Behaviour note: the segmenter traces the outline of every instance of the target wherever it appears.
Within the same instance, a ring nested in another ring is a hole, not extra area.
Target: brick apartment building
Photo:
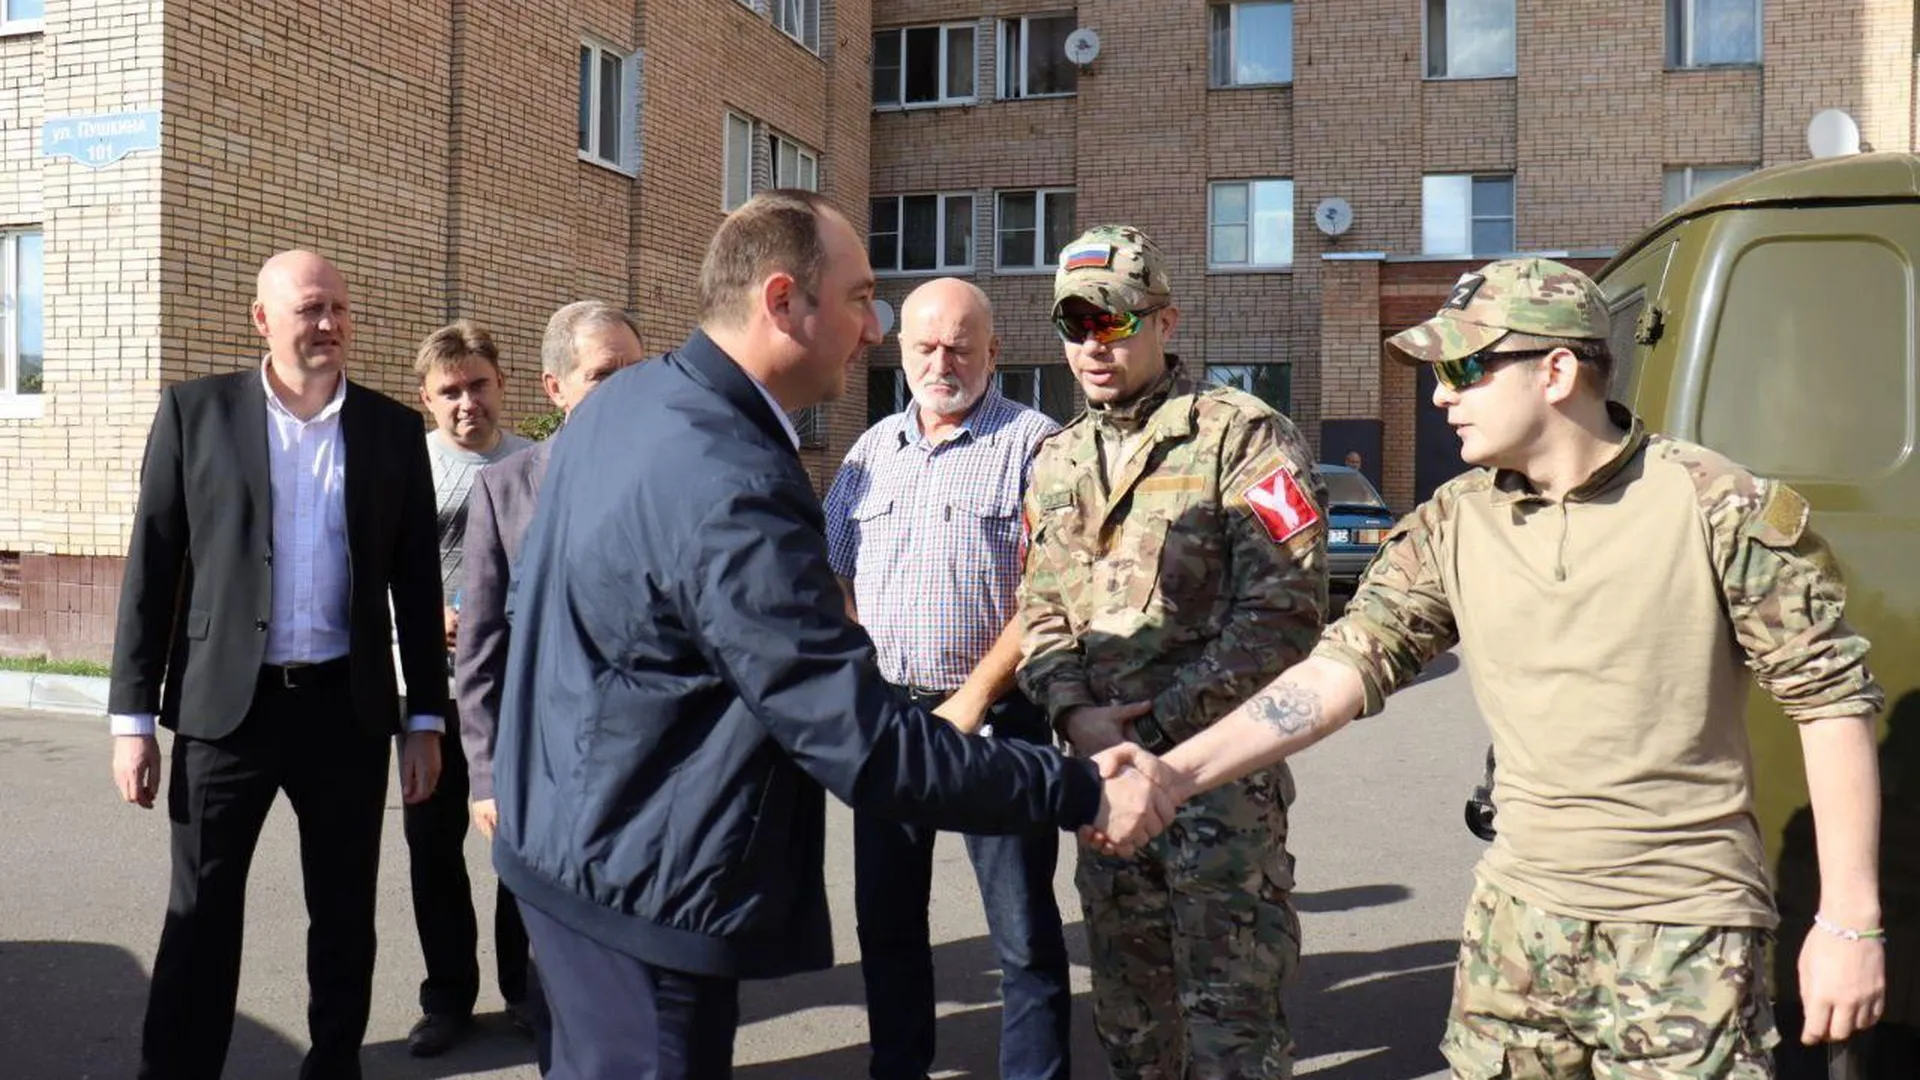
[[[998,305],[1006,391],[1064,415],[1076,401],[1046,320],[1053,252],[1081,226],[1116,218],[1145,226],[1172,256],[1183,317],[1175,346],[1192,371],[1252,388],[1288,410],[1329,459],[1359,448],[1399,509],[1448,467],[1445,440],[1420,437],[1415,374],[1381,364],[1380,338],[1431,309],[1464,263],[1517,249],[1604,256],[1679,198],[1735,171],[1805,157],[1803,127],[1820,108],[1847,109],[1874,149],[1915,146],[1915,4],[1890,0],[1246,0],[575,0],[543,5],[453,0],[0,0],[0,652],[103,658],[147,425],[162,385],[255,362],[259,347],[245,320],[254,269],[273,250],[306,244],[333,256],[356,290],[358,380],[407,400],[413,347],[433,325],[466,315],[490,325],[510,359],[509,416],[542,409],[534,375],[539,329],[555,306],[588,295],[621,301],[640,316],[649,350],[670,346],[691,324],[700,251],[726,208],[774,182],[816,187],[870,227],[870,251],[892,302],[931,273],[968,273]],[[822,481],[872,414],[898,404],[897,352],[889,342],[847,400],[806,418],[808,464]],[[1065,60],[1064,39],[1076,27],[1098,32],[1100,55],[1084,67]],[[1331,237],[1312,218],[1330,196],[1351,207],[1351,227]]]
[[[0,653],[105,658],[143,446],[162,385],[257,363],[262,350],[246,319],[256,268],[274,250],[309,245],[335,260],[353,288],[358,333],[352,376],[402,400],[413,400],[412,354],[431,328],[464,315],[491,327],[509,362],[508,417],[518,419],[548,407],[538,388],[538,338],[553,309],[583,296],[616,300],[638,314],[649,350],[677,344],[694,322],[699,258],[726,209],[775,181],[818,188],[860,221],[866,211],[869,0],[578,0],[538,5],[466,0],[0,0],[0,550]],[[826,476],[863,425],[859,407],[809,418],[809,466]]]
[[[1049,252],[1086,225],[1118,219],[1144,227],[1170,255],[1182,317],[1174,346],[1191,373],[1244,385],[1289,412],[1330,462],[1358,448],[1393,506],[1404,510],[1459,465],[1445,424],[1421,438],[1419,416],[1436,419],[1412,370],[1382,364],[1381,338],[1434,310],[1462,268],[1511,251],[1563,251],[1589,269],[1680,200],[1736,173],[1806,157],[1805,126],[1821,108],[1847,109],[1873,149],[1914,149],[1915,4],[1907,0],[1285,0],[875,0],[871,250],[893,301],[930,273],[968,273],[996,302],[1009,392],[1062,413],[1074,404],[1048,324]],[[896,349],[877,350],[868,382],[873,413],[900,401]],[[1089,65],[1070,63],[1062,45],[1076,27],[1096,31],[1101,49]],[[1350,207],[1351,227],[1330,237],[1312,219],[1329,197]]]

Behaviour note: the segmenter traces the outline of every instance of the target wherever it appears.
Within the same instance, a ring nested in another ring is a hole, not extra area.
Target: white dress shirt
[[[263,662],[274,665],[313,664],[339,659],[349,652],[349,556],[345,502],[345,454],[339,416],[346,396],[346,378],[341,378],[330,401],[312,417],[302,420],[284,405],[268,377],[270,359],[262,362],[261,375],[266,401],[272,516],[271,608]],[[154,714],[112,715],[110,725],[114,735],[151,735],[155,726]],[[427,714],[408,717],[408,730],[444,731],[444,718]]]
[[[742,373],[747,376],[766,401],[779,419],[782,426],[796,450],[800,449],[801,441],[796,429],[787,413],[763,384],[742,368]]]

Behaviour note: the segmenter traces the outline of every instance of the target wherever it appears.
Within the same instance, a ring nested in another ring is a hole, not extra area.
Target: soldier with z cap
[[[1025,629],[1020,682],[1078,754],[1093,754],[1129,738],[1160,754],[1193,737],[1309,650],[1322,628],[1327,597],[1323,495],[1306,442],[1288,419],[1239,389],[1190,386],[1165,349],[1179,319],[1162,253],[1133,227],[1100,225],[1064,248],[1056,275],[1054,321],[1088,402],[1087,412],[1040,446],[1025,500],[1031,548],[1020,594]],[[1128,860],[1083,850],[1077,871],[1091,953],[1096,1027],[1118,1080],[1255,1080],[1290,1076],[1292,1042],[1280,998],[1299,958],[1299,924],[1291,902],[1294,864],[1285,847],[1293,778],[1281,765],[1191,800],[1162,837]]]
[[[1457,1077],[1559,1080],[1760,1080],[1773,1076],[1776,1035],[1761,963],[1776,917],[1754,811],[1754,776],[1744,715],[1751,674],[1798,725],[1817,834],[1821,908],[1798,962],[1807,1015],[1802,1042],[1840,1040],[1877,1022],[1886,1003],[1876,859],[1879,793],[1872,725],[1884,695],[1865,664],[1869,644],[1846,624],[1842,580],[1800,494],[1700,446],[1648,432],[1628,409],[1605,398],[1610,368],[1606,298],[1583,273],[1547,259],[1500,260],[1462,278],[1435,317],[1388,340],[1395,358],[1436,367],[1435,406],[1445,410],[1473,470],[1448,483],[1392,530],[1348,607],[1308,659],[1165,759],[1186,777],[1181,796],[1278,763],[1362,715],[1372,715],[1438,654],[1458,644],[1496,748],[1499,834],[1479,865],[1466,916],[1443,1049]]]

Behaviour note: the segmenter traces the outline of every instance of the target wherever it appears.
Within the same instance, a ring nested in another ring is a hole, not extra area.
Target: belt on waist
[[[265,684],[291,691],[299,691],[344,680],[349,672],[349,659],[345,656],[315,663],[297,662],[283,665],[265,664],[261,665],[261,679]]]
[[[952,696],[954,690],[944,690],[905,684],[892,684],[917,704],[937,704]]]

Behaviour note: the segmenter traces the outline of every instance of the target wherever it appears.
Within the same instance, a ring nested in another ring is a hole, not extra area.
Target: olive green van
[[[1637,410],[1651,428],[1708,445],[1762,474],[1788,481],[1812,503],[1815,527],[1833,548],[1847,580],[1849,618],[1873,643],[1870,663],[1887,690],[1889,707],[1880,727],[1884,798],[1881,858],[1890,992],[1885,1024],[1860,1049],[1865,1075],[1888,1080],[1920,1078],[1920,459],[1920,156],[1876,153],[1778,166],[1725,183],[1679,207],[1622,250],[1598,275],[1613,312],[1614,395]],[[1775,870],[1783,922],[1773,971],[1783,1027],[1782,1076],[1827,1076],[1826,1057],[1799,1054],[1795,960],[1818,900],[1817,870],[1806,787],[1795,728],[1764,695],[1756,693],[1748,718],[1755,754],[1757,809]]]

